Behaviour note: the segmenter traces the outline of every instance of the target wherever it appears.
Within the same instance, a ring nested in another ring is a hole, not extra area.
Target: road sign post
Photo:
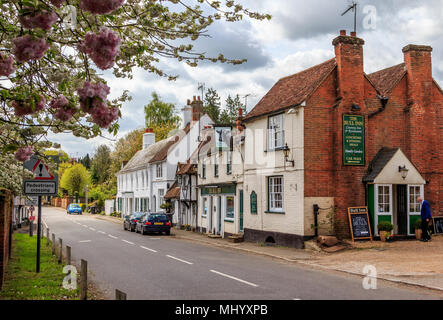
[[[36,272],[40,273],[40,261],[41,241],[42,227],[41,229],[42,221],[42,196],[56,196],[58,185],[57,176],[51,174],[48,167],[40,160],[33,157],[31,160],[24,163],[25,168],[31,170],[34,174],[34,180],[23,180],[23,190],[25,195],[37,197],[38,199],[37,231],[37,247],[36,268]]]

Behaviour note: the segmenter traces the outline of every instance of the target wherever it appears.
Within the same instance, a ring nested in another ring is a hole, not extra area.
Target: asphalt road
[[[71,245],[73,262],[78,265],[81,258],[88,261],[89,278],[112,299],[115,288],[126,292],[128,299],[146,299],[225,300],[264,300],[361,299],[365,300],[380,299],[439,299],[435,292],[377,281],[377,289],[365,290],[360,277],[310,269],[305,266],[281,262],[268,258],[200,244],[162,235],[142,235],[126,231],[118,224],[88,216],[67,215],[61,208],[43,207],[43,219],[57,239],[62,237],[63,245]]]

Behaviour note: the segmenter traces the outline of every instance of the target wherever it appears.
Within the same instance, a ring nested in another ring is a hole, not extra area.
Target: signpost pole
[[[36,268],[36,272],[39,273],[40,271],[40,257],[41,237],[41,214],[42,216],[41,207],[41,196],[38,196],[38,216],[37,235],[37,255]]]

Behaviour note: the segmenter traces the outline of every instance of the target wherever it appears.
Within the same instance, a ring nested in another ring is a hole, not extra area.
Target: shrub
[[[414,226],[415,229],[420,229],[421,227],[421,223],[422,223],[421,219],[419,219],[415,221]]]
[[[87,205],[85,204],[81,204],[81,208],[83,212],[85,212],[87,208]]]
[[[378,227],[378,231],[380,232],[381,231],[385,231],[389,232],[393,230],[394,228],[394,227],[391,223],[386,221],[383,221],[379,223],[377,227]]]

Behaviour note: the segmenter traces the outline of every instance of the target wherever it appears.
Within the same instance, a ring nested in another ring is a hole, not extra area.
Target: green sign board
[[[234,185],[223,185],[225,186],[221,186],[205,187],[201,188],[201,195],[205,195],[222,194],[235,194],[236,192],[236,186]]]
[[[250,200],[251,214],[257,214],[257,195],[253,190],[252,193],[250,195]]]
[[[365,142],[364,121],[364,117],[359,115],[343,115],[343,160],[345,165],[365,166]]]

